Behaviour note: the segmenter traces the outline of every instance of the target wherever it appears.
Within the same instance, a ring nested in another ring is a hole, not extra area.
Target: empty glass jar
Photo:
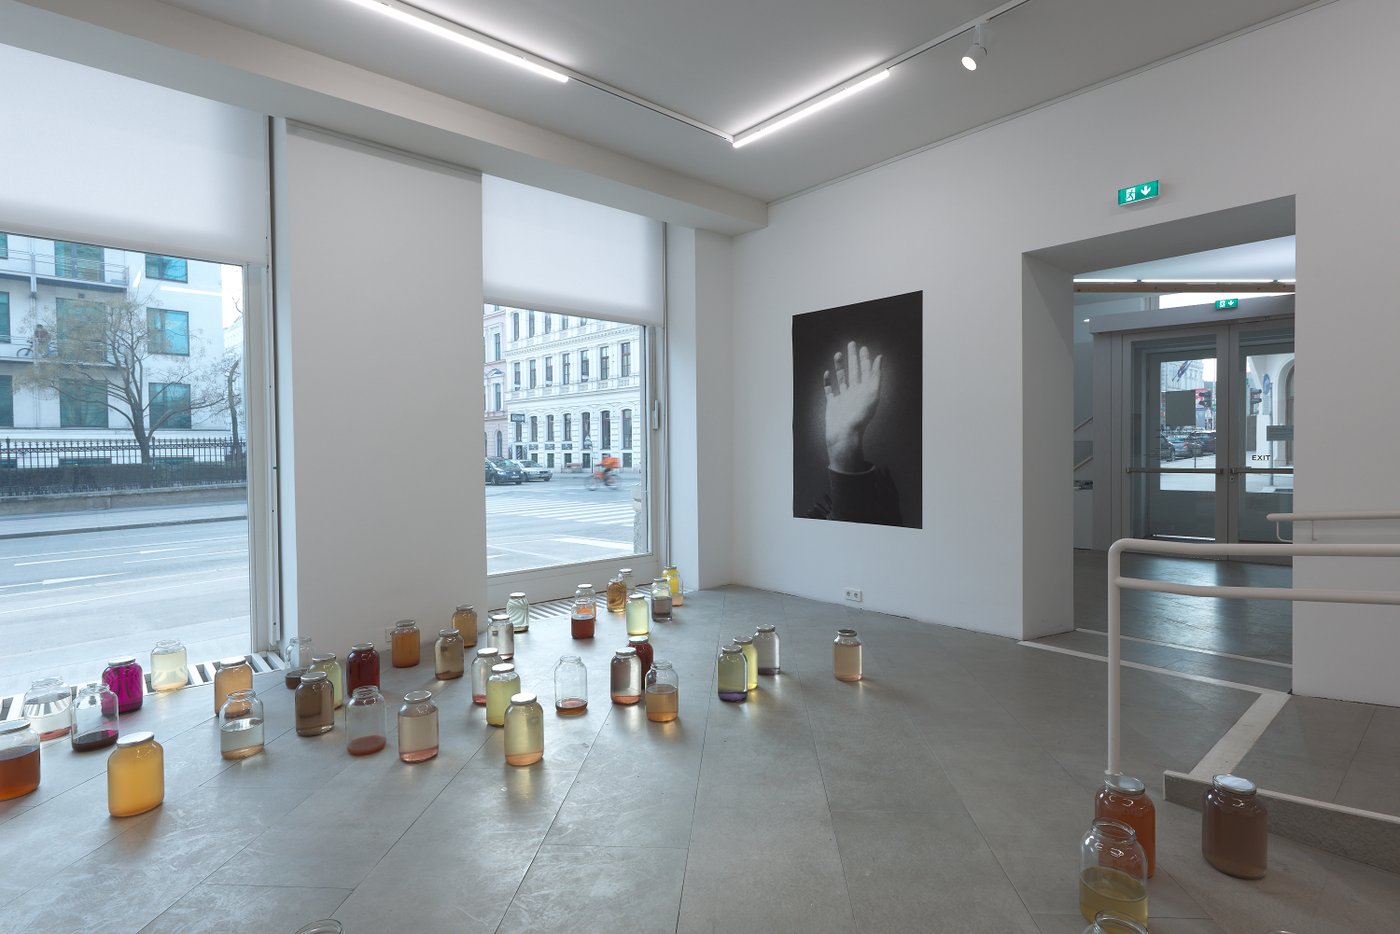
[[[596,620],[596,596],[591,584],[579,584],[575,592],[571,614],[571,635],[573,639],[590,639],[594,637]]]
[[[73,695],[69,686],[60,677],[50,677],[33,682],[23,698],[21,713],[42,741],[59,738],[69,734],[72,726],[72,707]]]
[[[455,628],[441,629],[434,647],[435,665],[435,677],[439,680],[450,680],[463,677],[465,667],[465,650],[461,636]]]
[[[758,667],[758,674],[770,675],[780,673],[779,637],[773,624],[761,624],[757,628],[753,643],[757,653]]]
[[[416,621],[410,619],[398,620],[390,634],[392,665],[397,668],[417,667],[421,659],[421,636]]]
[[[1095,820],[1081,843],[1081,873],[1079,883],[1079,898],[1081,913],[1085,921],[1092,922],[1100,911],[1129,919],[1146,926],[1148,919],[1146,856],[1131,827],[1119,821]]]
[[[863,673],[862,645],[854,629],[840,629],[834,642],[833,651],[833,670],[835,679],[848,682],[861,681]]]
[[[525,592],[515,592],[509,594],[506,606],[506,613],[514,633],[523,633],[529,630],[529,603]]]
[[[0,721],[0,801],[16,798],[34,791],[40,784],[41,764],[40,737],[26,718],[9,721]]]
[[[663,571],[663,575],[667,581],[671,593],[673,604],[676,607],[684,605],[684,595],[682,581],[678,569],[674,566],[667,566]]]
[[[287,640],[283,652],[283,656],[286,666],[284,670],[284,683],[289,689],[294,689],[299,686],[301,674],[308,670],[314,653],[313,642],[310,637],[295,636]]]
[[[717,662],[717,680],[718,696],[722,701],[741,702],[747,700],[747,679],[746,664],[741,647],[732,643],[721,648]]]
[[[1107,912],[1100,911],[1096,915],[1094,920],[1082,934],[1148,934],[1147,929],[1136,922]],[[1282,934],[1282,932],[1275,932],[1275,934]]]
[[[127,817],[144,813],[160,805],[164,795],[164,768],[163,747],[156,741],[153,733],[142,731],[120,737],[107,763],[107,778],[109,813],[114,817]]]
[[[526,766],[541,761],[543,754],[543,720],[542,709],[534,693],[517,693],[510,698],[510,705],[504,716],[504,744],[506,763],[515,766]]]
[[[398,713],[398,741],[399,757],[402,761],[411,763],[429,760],[437,756],[439,749],[439,712],[428,690],[411,691],[404,695],[404,702]]]
[[[626,633],[630,636],[645,635],[649,634],[650,622],[650,613],[646,596],[636,592],[628,597],[625,609],[625,617]]]
[[[237,690],[252,690],[252,669],[246,657],[232,657],[215,662],[214,695],[214,710],[217,715],[230,693]]]
[[[375,753],[383,749],[387,743],[388,721],[388,705],[376,686],[366,685],[355,689],[345,707],[345,723],[347,735],[347,752],[353,756],[361,756]]]
[[[253,690],[231,692],[221,710],[219,718],[221,757],[227,759],[241,759],[256,755],[264,750],[264,705]]]
[[[494,666],[487,682],[486,695],[486,721],[490,726],[504,727],[504,715],[512,696],[520,692],[520,678],[512,663],[502,663]]]
[[[624,613],[627,597],[627,590],[620,573],[609,580],[606,591],[606,600],[607,610],[611,613]]]
[[[745,658],[747,683],[747,690],[751,692],[758,689],[758,656],[753,637],[745,635],[733,638],[734,643],[740,646]]]
[[[1105,772],[1104,787],[1096,794],[1094,815],[1096,819],[1118,820],[1132,827],[1147,859],[1147,874],[1150,879],[1155,871],[1155,806],[1146,793],[1145,784],[1136,778],[1113,772]]]
[[[334,726],[334,691],[326,671],[312,670],[302,675],[294,700],[295,724],[298,736],[317,736],[331,731]]]
[[[473,605],[463,604],[456,607],[452,619],[452,625],[462,637],[464,648],[476,647],[478,640],[478,617]]]
[[[332,688],[333,702],[333,708],[338,709],[343,705],[344,691],[343,671],[335,653],[320,653],[312,657],[312,662],[308,672],[324,672]]]
[[[634,649],[640,662],[644,678],[646,673],[652,667],[654,654],[653,647],[649,641],[649,636],[643,635],[641,636],[632,636],[627,639],[628,646]]]
[[[514,656],[514,631],[506,612],[495,612],[489,615],[488,630],[488,646],[492,647],[497,649],[500,659],[507,660]]]
[[[651,601],[651,614],[653,622],[660,622],[669,621],[672,616],[672,597],[668,581],[664,578],[654,578],[650,587]]]
[[[640,701],[643,687],[643,677],[640,663],[635,649],[628,647],[616,650],[610,665],[610,695],[613,703],[626,706],[634,705]]]
[[[557,714],[564,716],[572,716],[585,713],[588,705],[587,670],[579,656],[567,655],[561,657],[554,670],[555,705]]]
[[[678,677],[670,661],[658,659],[645,677],[645,707],[648,720],[654,722],[670,722],[678,718]]]
[[[189,684],[188,660],[186,647],[178,640],[170,639],[157,642],[150,655],[150,672],[152,689],[157,692],[176,690]]]
[[[492,668],[500,662],[499,653],[496,648],[488,647],[479,647],[471,667],[470,675],[472,699],[475,705],[486,705],[486,687]]]
[[[73,703],[73,728],[70,736],[72,748],[79,753],[112,746],[119,736],[119,715],[117,698],[104,681],[86,685],[80,689]]]
[[[1246,879],[1263,879],[1267,871],[1268,815],[1253,782],[1240,776],[1223,774],[1214,776],[1212,787],[1205,793],[1202,817],[1202,850],[1204,858],[1215,868],[1225,874]]]
[[[346,659],[344,692],[351,695],[359,686],[380,686],[380,655],[372,642],[352,645]]]

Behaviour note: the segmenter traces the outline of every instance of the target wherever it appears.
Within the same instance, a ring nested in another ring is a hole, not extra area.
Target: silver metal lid
[[[30,728],[30,721],[27,719],[18,719],[16,720],[0,722],[0,735],[16,732]]]
[[[743,649],[739,646],[731,643],[731,644],[722,647],[720,652],[728,654],[741,654]]]
[[[1144,794],[1146,789],[1145,783],[1136,778],[1119,773],[1106,771],[1104,783],[1105,787],[1113,791],[1132,796]]]
[[[332,661],[336,661],[337,657],[335,653],[323,653],[321,654],[314,654],[311,660],[313,664],[321,662]]]
[[[628,637],[629,644],[640,644],[649,642],[649,636],[643,635],[636,635]]]
[[[493,657],[499,655],[499,649],[495,647],[479,647],[476,653],[478,657]]]
[[[351,646],[351,651],[365,651],[374,649],[374,643],[359,643]]]
[[[116,745],[119,748],[123,748],[140,745],[155,741],[155,733],[148,731],[140,731],[123,735],[118,738]]]
[[[767,633],[774,632],[776,628],[774,624],[761,624],[757,626],[757,633]]]
[[[329,676],[327,672],[321,671],[310,671],[303,673],[300,677],[301,683],[311,683],[328,682]]]
[[[106,663],[107,667],[113,667],[111,668],[130,666],[136,664],[136,656],[124,656],[110,659]]]
[[[439,631],[439,638],[458,638],[461,636],[455,628],[446,628]]]
[[[247,657],[233,657],[220,660],[215,663],[217,668],[227,668],[247,664]]]
[[[470,604],[461,604],[456,606],[455,612],[474,612],[474,605]]]
[[[1241,796],[1248,796],[1256,794],[1257,786],[1251,781],[1245,778],[1230,774],[1218,774],[1213,777],[1213,785],[1217,788]]]
[[[537,700],[537,695],[534,693],[521,692],[511,696],[510,703],[514,705],[521,705],[535,703]]]
[[[641,593],[634,592],[629,595],[629,600],[637,600],[646,601],[646,595]]]
[[[630,646],[618,649],[614,652],[616,657],[629,658],[636,656],[636,649]]]
[[[741,645],[752,644],[753,640],[753,636],[742,635],[740,636],[734,637],[733,641]]]
[[[416,626],[416,621],[412,619],[402,619],[395,622],[395,629],[404,629]]]
[[[408,692],[404,696],[405,702],[412,703],[420,703],[431,700],[433,695],[430,691],[424,690],[416,690]]]
[[[838,635],[847,636],[854,636],[858,633],[853,629],[838,629],[837,631]]]
[[[513,592],[508,595],[510,599],[526,599],[528,595],[524,592]],[[583,586],[592,586],[590,585],[580,585]]]
[[[493,674],[506,673],[515,672],[515,665],[512,663],[502,663],[493,666],[491,670]]]

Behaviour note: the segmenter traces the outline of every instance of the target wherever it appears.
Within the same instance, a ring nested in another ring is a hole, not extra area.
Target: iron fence
[[[150,444],[150,459],[143,461],[141,450],[135,439],[0,439],[0,497],[213,485],[246,481],[246,454],[226,437],[155,438]]]

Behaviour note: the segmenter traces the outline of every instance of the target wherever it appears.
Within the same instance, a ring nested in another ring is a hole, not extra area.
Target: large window
[[[519,361],[512,363],[512,372],[513,376],[512,385],[513,390],[517,390],[521,389],[521,365]]]
[[[57,353],[61,360],[88,363],[102,362],[106,359],[109,316],[117,312],[115,308],[92,301],[60,297],[55,300]],[[46,331],[41,323],[35,332]],[[41,354],[40,348],[36,348],[34,353]]]
[[[108,424],[107,388],[104,382],[86,379],[60,379],[57,388],[59,398],[60,428],[105,428]]]
[[[0,343],[10,343],[11,339],[10,310],[10,296],[8,292],[0,291]]]
[[[567,385],[570,383],[570,372],[571,368],[570,361],[570,354],[566,352],[561,355],[562,384]]]
[[[625,378],[630,376],[632,364],[631,357],[631,343],[624,341],[621,345],[620,372],[620,376]]]
[[[563,441],[568,442],[572,442],[572,416],[567,413],[563,415]]]
[[[96,282],[103,282],[103,271],[104,251],[99,246],[63,241],[54,241],[54,263],[56,276],[65,278]]]
[[[608,347],[604,346],[599,348],[599,379],[606,380],[609,378],[609,351]]]
[[[168,280],[183,283],[188,282],[188,275],[187,260],[181,258],[161,255],[147,254],[145,262],[145,274],[148,279]]]
[[[550,414],[546,416],[546,442],[553,442],[555,439],[555,415]]]
[[[13,378],[9,375],[2,375],[0,379],[0,427],[13,427],[14,422],[13,411]]]
[[[580,382],[587,382],[589,378],[589,359],[587,350],[582,350],[579,352],[580,362]]]
[[[148,341],[152,353],[189,356],[189,312],[155,308],[147,308]]]
[[[632,428],[632,409],[624,409],[622,412],[622,447],[630,452],[633,445]]]
[[[164,383],[152,382],[150,386],[149,427],[153,432],[159,429],[191,429],[192,423],[190,386],[182,383]]]
[[[530,428],[530,442],[539,442],[538,423],[538,416],[530,416],[529,422]]]
[[[610,412],[607,410],[603,410],[600,415],[601,433],[601,442],[602,448],[606,451],[612,447],[611,423]]]
[[[0,233],[0,259],[5,259],[9,257],[8,244],[8,234],[4,233]]]
[[[546,356],[544,362],[544,378],[546,386],[552,386],[554,378],[554,369],[553,356]]]
[[[537,388],[537,361],[533,359],[528,361],[528,388],[533,389]]]

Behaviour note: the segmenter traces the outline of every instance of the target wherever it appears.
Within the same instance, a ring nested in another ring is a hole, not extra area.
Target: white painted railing
[[[1276,539],[1287,544],[1291,540],[1283,539],[1279,525],[1284,522],[1349,521],[1388,521],[1400,520],[1400,511],[1335,511],[1333,512],[1273,513],[1266,514],[1266,521],[1274,522],[1276,526]]]

